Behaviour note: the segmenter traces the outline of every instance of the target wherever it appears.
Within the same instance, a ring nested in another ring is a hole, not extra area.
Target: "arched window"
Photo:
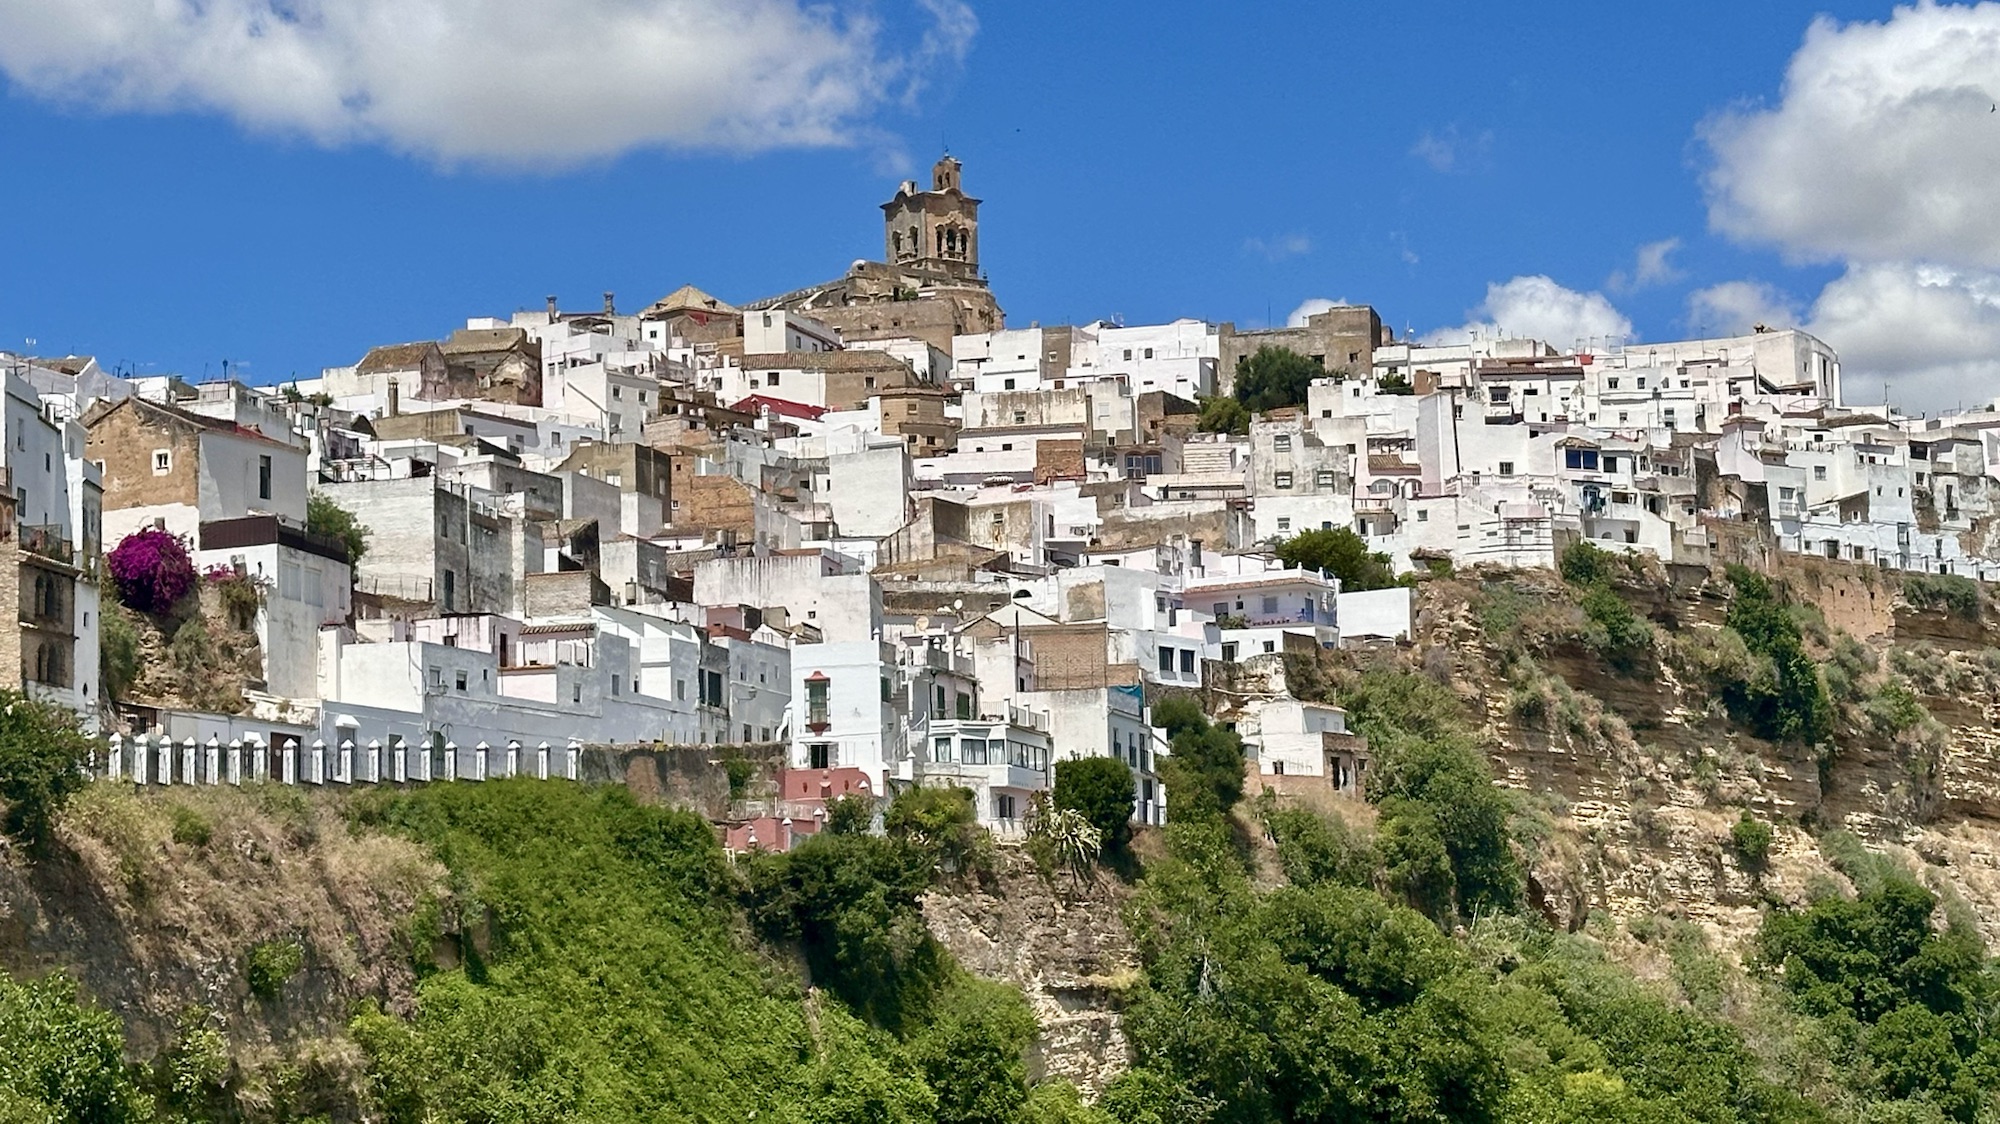
[[[898,255],[903,251],[903,237],[901,231],[893,232],[893,246],[894,250]]]
[[[942,256],[945,250],[946,231],[940,229],[937,233],[936,241],[937,245],[937,255]]]

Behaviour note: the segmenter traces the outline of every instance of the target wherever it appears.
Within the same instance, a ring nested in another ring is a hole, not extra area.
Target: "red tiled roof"
[[[733,411],[752,414],[757,414],[765,410],[784,416],[816,420],[827,412],[826,408],[812,406],[759,394],[747,397],[727,408]]]

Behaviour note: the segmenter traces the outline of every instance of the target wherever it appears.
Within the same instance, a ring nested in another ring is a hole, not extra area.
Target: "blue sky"
[[[0,349],[88,353],[147,372],[217,373],[226,358],[259,382],[353,361],[371,344],[443,335],[469,315],[502,315],[559,293],[566,307],[593,307],[609,289],[632,309],[687,281],[742,301],[837,275],[854,258],[880,254],[878,204],[948,142],[983,210],[983,259],[1012,324],[1191,316],[1249,324],[1281,319],[1308,297],[1366,302],[1418,334],[1508,316],[1566,331],[1579,312],[1483,304],[1490,285],[1544,275],[1581,302],[1585,326],[1623,317],[1637,338],[1669,339],[1765,310],[1862,339],[1863,358],[1913,395],[1993,377],[1988,343],[2000,343],[1999,261],[1948,220],[1876,230],[1893,200],[1839,209],[1798,196],[1845,192],[1842,158],[1866,162],[1913,98],[1942,87],[1968,105],[2000,87],[2000,49],[1988,44],[1934,63],[1928,85],[1881,105],[1848,108],[1783,86],[1815,16],[1827,15],[1827,63],[1902,72],[1898,51],[1933,58],[1919,16],[1957,30],[2000,27],[1994,7],[1907,10],[1865,43],[1851,21],[1891,21],[1887,4],[1364,4],[1012,3],[889,0],[848,10],[880,26],[800,27],[791,0],[739,0],[774,44],[710,64],[745,36],[725,27],[597,68],[592,33],[629,41],[635,29],[569,26],[567,44],[495,32],[445,47],[445,61],[394,53],[340,96],[316,100],[312,26],[216,46],[199,27],[169,51],[143,17],[110,33],[77,13],[136,7],[121,0],[0,0]],[[1907,289],[1923,301],[1957,300],[1966,321],[1932,324],[1941,343],[1900,367],[1885,326],[1855,320]],[[490,19],[525,0],[401,0],[405,11]],[[1717,118],[1740,122],[1732,188],[1707,182],[1719,156],[1704,136]],[[1800,142],[1831,134],[1841,145],[1810,173],[1796,170]],[[1691,316],[1689,294],[1728,282],[1736,300]],[[684,0],[643,0],[634,9],[671,24]],[[546,88],[535,75],[550,54],[571,64]],[[1939,127],[1964,131],[1992,124],[1966,111]],[[478,84],[519,71],[507,99]],[[270,0],[229,0],[216,8],[262,10]],[[1789,174],[1801,185],[1756,194]]]

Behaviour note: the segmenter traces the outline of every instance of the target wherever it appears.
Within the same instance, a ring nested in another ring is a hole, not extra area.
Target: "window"
[[[1291,436],[1288,434],[1278,434],[1273,439],[1273,447],[1275,451],[1289,451],[1291,448]]]
[[[1123,349],[1123,360],[1130,361],[1133,356],[1131,349]]]
[[[1264,596],[1261,600],[1261,610],[1263,614],[1267,616],[1276,614],[1278,612],[1279,604],[1277,596]]]
[[[468,682],[468,673],[464,670],[460,670],[455,673],[455,689],[460,692],[466,691]]]
[[[1274,477],[1274,487],[1281,489],[1290,489],[1293,484],[1293,474],[1289,471],[1277,472]]]
[[[973,700],[971,694],[962,691],[956,693],[955,712],[956,717],[961,720],[970,720],[973,716]]]
[[[1224,662],[1233,663],[1237,661],[1237,655],[1238,645],[1234,642],[1230,642],[1222,644],[1222,658]]]
[[[1813,478],[1817,481],[1825,481],[1827,478],[1827,467],[1824,465],[1816,465],[1813,469]]]
[[[1266,640],[1262,642],[1262,649],[1264,653],[1268,654],[1275,651],[1275,642],[1270,640]]]
[[[1285,762],[1281,760],[1274,760],[1272,763],[1272,773],[1275,775],[1284,775],[1285,771]]]
[[[1618,389],[1620,381],[1618,377],[1610,377],[1606,379],[1606,384],[1608,389]]]
[[[934,738],[930,760],[935,763],[949,763],[952,759],[952,739],[947,736]]]
[[[1498,465],[1498,472],[1501,477],[1508,477],[1514,475],[1514,462],[1508,461],[1501,461]]]
[[[168,450],[154,450],[152,463],[154,475],[170,473],[172,464],[172,453]]]
[[[1154,358],[1154,349],[1149,347],[1144,349],[1143,354],[1143,358],[1151,360],[1150,359]]]
[[[1171,673],[1174,668],[1174,662],[1173,649],[1163,646],[1158,648],[1157,655],[1158,668],[1160,672]]]
[[[818,729],[822,729],[829,725],[829,694],[830,680],[822,675],[807,679],[807,700],[808,726]]]
[[[808,746],[808,767],[815,769],[830,769],[836,757],[834,745],[827,743],[813,743]]]
[[[963,738],[960,743],[960,758],[962,763],[970,765],[984,765],[988,763],[988,740],[976,738]]]
[[[947,705],[946,688],[941,684],[934,684],[934,712],[940,716],[944,715]]]
[[[1006,378],[1003,382],[1003,390],[1012,390],[1016,389],[1016,378]]]
[[[1195,670],[1195,652],[1191,649],[1182,649],[1180,653],[1180,671],[1184,674],[1193,674]]]
[[[1320,488],[1333,488],[1337,486],[1335,472],[1331,470],[1318,470],[1315,475],[1315,485]]]
[[[1279,517],[1277,520],[1277,529],[1280,531],[1289,531],[1291,528],[1291,521],[1290,517]]]
[[[1012,795],[996,792],[993,796],[993,813],[995,818],[1001,820],[1012,820],[1016,818],[1016,798]]]

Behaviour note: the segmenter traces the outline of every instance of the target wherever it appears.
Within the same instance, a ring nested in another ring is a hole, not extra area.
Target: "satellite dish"
[[[919,632],[928,631],[930,624],[930,618],[926,615],[919,615],[915,620],[915,627]]]
[[[962,610],[964,602],[962,598],[954,600],[952,607],[954,612]]]

